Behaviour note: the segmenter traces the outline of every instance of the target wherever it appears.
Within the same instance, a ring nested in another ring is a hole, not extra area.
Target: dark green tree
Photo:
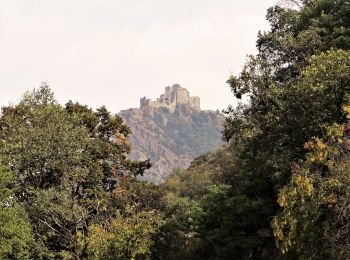
[[[240,76],[231,76],[228,82],[237,99],[243,97],[248,101],[234,109],[230,108],[226,111],[227,115],[224,132],[224,139],[230,142],[233,152],[233,167],[225,173],[226,183],[232,186],[231,196],[246,196],[252,205],[259,205],[252,211],[248,210],[242,213],[247,218],[252,215],[257,217],[257,224],[253,230],[242,225],[240,232],[245,237],[252,233],[256,241],[249,250],[253,258],[263,257],[266,248],[272,249],[271,255],[277,254],[273,248],[274,240],[272,236],[263,238],[259,237],[260,232],[267,230],[272,234],[270,225],[272,218],[278,211],[277,196],[278,190],[288,182],[291,176],[291,163],[305,159],[304,141],[314,136],[320,137],[324,135],[326,127],[334,123],[342,123],[346,119],[341,107],[347,101],[350,83],[347,68],[349,61],[349,55],[341,49],[349,49],[350,14],[349,1],[345,0],[333,1],[324,1],[308,0],[306,1],[291,1],[298,4],[291,8],[276,6],[269,9],[267,16],[271,26],[270,31],[259,34],[257,42],[258,55],[250,56]]]

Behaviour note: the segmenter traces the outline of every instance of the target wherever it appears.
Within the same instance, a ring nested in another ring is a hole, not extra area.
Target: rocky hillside
[[[154,166],[145,174],[144,178],[156,183],[161,183],[170,173],[175,168],[184,168],[189,166],[191,161],[196,157],[217,147],[221,144],[221,133],[223,120],[223,115],[217,111],[197,111],[185,106],[178,106],[173,114],[166,108],[155,108],[131,109],[119,112],[133,132],[130,139],[133,148],[131,158],[141,160],[149,158]]]

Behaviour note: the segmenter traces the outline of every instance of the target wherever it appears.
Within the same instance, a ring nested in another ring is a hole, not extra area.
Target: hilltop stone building
[[[168,108],[170,112],[175,112],[176,106],[181,105],[186,105],[195,110],[200,111],[200,97],[191,97],[188,90],[182,87],[178,84],[175,84],[171,87],[169,86],[165,88],[165,93],[158,98],[154,101],[145,97],[140,99],[140,109],[148,107],[160,108],[163,107]]]

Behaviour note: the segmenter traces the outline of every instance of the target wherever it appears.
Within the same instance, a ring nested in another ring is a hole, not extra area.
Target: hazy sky
[[[114,112],[132,107],[139,107],[139,97],[147,96],[153,99],[163,93],[165,86],[177,83],[187,88],[192,95],[200,96],[202,109],[223,109],[234,100],[226,81],[231,73],[237,74],[246,60],[246,54],[255,53],[255,42],[258,31],[268,30],[268,24],[265,19],[266,9],[276,3],[276,0],[125,0],[0,0],[0,106],[18,101],[25,90],[40,86],[41,82],[46,81],[54,91],[58,100],[63,103],[71,99],[95,107],[105,105]]]

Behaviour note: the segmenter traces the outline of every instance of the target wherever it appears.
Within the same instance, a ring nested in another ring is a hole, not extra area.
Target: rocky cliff
[[[166,108],[154,108],[150,107],[142,109],[131,109],[119,112],[133,132],[130,139],[132,146],[132,151],[131,158],[141,160],[149,158],[154,166],[142,177],[156,183],[161,183],[170,173],[175,168],[183,168],[188,167],[190,163],[195,157],[218,147],[221,143],[221,136],[222,124],[224,119],[222,114],[217,111],[197,111],[187,106],[178,106],[173,114]]]

